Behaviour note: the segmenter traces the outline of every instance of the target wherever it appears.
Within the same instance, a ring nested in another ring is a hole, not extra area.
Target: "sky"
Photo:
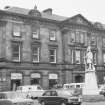
[[[105,11],[104,13],[105,7],[105,0],[0,0],[0,9],[4,9],[5,6],[13,6],[29,9],[33,9],[35,5],[37,5],[37,9],[40,11],[42,11],[48,8],[52,8],[53,9],[53,13],[58,15],[67,17],[71,17],[75,15],[80,14],[84,16],[84,17],[90,21],[95,22],[100,22],[104,24],[105,24]]]

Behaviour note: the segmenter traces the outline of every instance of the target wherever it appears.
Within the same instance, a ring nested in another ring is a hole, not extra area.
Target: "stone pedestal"
[[[98,87],[97,82],[96,73],[95,75],[95,70],[94,69],[92,70],[88,69],[86,70],[85,71],[85,82],[83,90],[83,95],[99,95]]]

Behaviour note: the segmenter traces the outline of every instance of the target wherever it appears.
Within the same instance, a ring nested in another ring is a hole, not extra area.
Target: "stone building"
[[[75,82],[84,82],[84,73],[85,69],[84,65],[85,57],[86,50],[89,43],[91,44],[94,57],[94,63],[96,68],[97,74],[97,79],[99,83],[103,83],[104,81],[105,69],[104,71],[105,55],[105,32],[104,25],[97,22],[93,23],[87,20],[86,18],[79,14],[70,18],[56,15],[52,13],[52,9],[50,8],[47,9],[41,12],[37,10],[37,8],[35,5],[34,9],[29,10],[27,9],[15,7],[11,7],[7,6],[4,10],[0,10],[0,87],[1,91],[6,90],[15,90],[17,86],[22,85],[30,85],[39,84],[45,89],[51,88],[52,87],[56,84],[61,84]]]

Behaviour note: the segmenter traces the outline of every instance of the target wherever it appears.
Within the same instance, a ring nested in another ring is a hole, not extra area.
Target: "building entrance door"
[[[31,81],[31,85],[39,84],[39,78],[32,78]]]
[[[80,83],[83,82],[83,77],[81,75],[77,75],[76,77],[75,75],[75,81],[76,83]]]
[[[11,90],[15,90],[14,91],[18,88],[17,87],[21,85],[22,79],[22,73],[11,73]]]
[[[54,73],[50,73],[49,76],[49,88],[54,88],[54,84],[55,86],[58,82],[58,74]]]
[[[57,80],[55,79],[49,79],[49,88],[54,88],[54,84],[55,86],[57,84]]]
[[[11,90],[15,91],[17,88],[17,87],[21,85],[21,80],[17,79],[18,80],[11,80]]]

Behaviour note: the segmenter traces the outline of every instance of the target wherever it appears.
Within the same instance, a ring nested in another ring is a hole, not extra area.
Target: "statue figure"
[[[93,67],[93,55],[91,51],[91,47],[89,46],[88,46],[86,54],[86,65],[88,69],[92,69]]]

